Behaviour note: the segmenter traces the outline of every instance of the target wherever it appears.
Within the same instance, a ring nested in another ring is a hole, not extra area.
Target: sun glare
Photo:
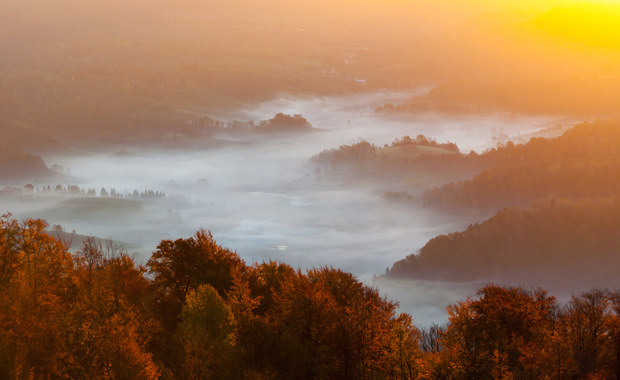
[[[610,48],[620,48],[620,1],[598,0],[597,1],[581,2],[565,6],[557,6],[539,17],[534,23],[537,27],[553,35],[559,36],[573,42],[583,43],[589,46],[594,46]]]

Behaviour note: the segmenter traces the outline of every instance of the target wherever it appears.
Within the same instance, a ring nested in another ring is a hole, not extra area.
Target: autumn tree
[[[237,347],[243,359],[248,376],[261,374],[268,378],[273,376],[277,368],[281,368],[283,363],[289,362],[282,353],[289,351],[287,336],[279,333],[283,330],[278,329],[280,317],[275,298],[296,274],[296,270],[285,264],[271,261],[266,263],[256,264],[250,267],[244,272],[238,272],[233,281],[233,285],[228,293],[228,304],[235,318],[236,336]]]
[[[316,285],[332,299],[335,305],[333,312],[331,323],[327,328],[329,332],[329,341],[332,360],[339,364],[332,368],[334,376],[345,379],[358,379],[371,378],[380,373],[385,373],[389,367],[389,357],[385,354],[389,351],[395,304],[381,297],[377,290],[366,286],[356,279],[352,274],[336,269],[325,267],[311,270],[307,274],[311,282]]]
[[[149,325],[149,318],[132,303],[129,294],[144,294],[147,281],[131,259],[126,256],[104,258],[92,245],[89,252],[71,257],[66,245],[45,232],[46,224],[39,220],[28,220],[21,223],[6,217],[0,221],[0,261],[8,263],[0,296],[0,378],[91,378],[95,377],[155,379],[160,375],[146,348],[145,327]]]
[[[188,293],[182,311],[182,321],[179,326],[178,334],[183,346],[183,362],[178,374],[183,378],[192,379],[234,379],[239,378],[239,367],[235,364],[234,329],[233,317],[227,305],[212,286],[205,284]]]
[[[410,315],[402,313],[396,318],[392,320],[392,325],[389,350],[390,354],[390,361],[388,373],[390,378],[402,380],[410,380],[417,379],[424,375],[424,354],[421,349],[421,334],[419,329],[414,326]]]
[[[192,237],[173,241],[165,240],[160,243],[146,265],[149,274],[152,278],[150,289],[152,293],[152,310],[163,327],[154,339],[153,351],[156,358],[171,368],[177,368],[182,364],[178,354],[178,347],[174,340],[174,335],[181,318],[181,312],[187,294],[202,285],[208,284],[214,288],[221,297],[225,298],[233,283],[233,279],[236,272],[241,272],[245,270],[245,264],[236,253],[227,250],[218,245],[210,232],[200,230]]]
[[[608,338],[609,364],[609,372],[612,377],[616,379],[620,379],[620,291],[616,290],[617,291],[610,291],[608,294],[610,306],[610,314],[607,323]]]
[[[102,376],[125,378],[155,379],[159,377],[160,371],[148,349],[150,337],[159,327],[147,309],[148,281],[144,276],[144,269],[137,266],[127,253],[109,241],[103,243],[98,239],[90,238],[84,241],[83,247],[75,256],[76,272],[78,283],[76,299],[73,303],[67,330],[74,362],[71,371],[71,376],[77,378],[86,378]]]
[[[581,378],[592,376],[596,378],[608,378],[612,375],[606,371],[607,364],[612,360],[613,350],[609,349],[609,340],[611,336],[608,330],[611,320],[609,299],[607,292],[600,289],[594,289],[572,298],[563,314],[562,320],[564,325],[563,333],[565,341],[569,346],[573,355],[573,359],[576,366],[574,376]]]
[[[221,247],[215,241],[211,233],[201,229],[194,237],[172,241],[166,240],[161,242],[147,263],[148,272],[153,276],[152,285],[157,293],[157,301],[161,312],[167,315],[171,328],[175,325],[188,292],[203,284],[210,284],[223,298],[232,285],[234,273],[242,270],[246,266],[237,254]]]
[[[275,330],[282,340],[287,349],[283,357],[276,361],[278,372],[285,377],[297,377],[303,379],[312,379],[324,377],[329,369],[328,363],[330,363],[327,342],[329,332],[328,328],[332,324],[335,305],[333,298],[319,286],[298,270],[284,285],[279,293],[275,295],[275,306],[272,312]]]
[[[69,347],[63,333],[63,325],[75,288],[73,263],[65,245],[45,233],[46,223],[40,220],[27,220],[21,223],[14,220],[7,215],[0,218],[0,262],[2,266],[2,292],[0,292],[0,353],[2,360],[0,367],[0,377],[6,378],[37,377],[56,377],[66,375],[72,359],[67,354]]]
[[[274,298],[275,302],[272,314],[275,321],[276,331],[285,339],[290,354],[286,363],[289,365],[281,369],[283,373],[309,379],[322,378],[362,379],[386,376],[391,371],[392,359],[389,354],[394,324],[394,313],[395,305],[379,296],[377,290],[365,286],[352,275],[332,268],[322,268],[309,271],[307,275],[298,272],[288,280]]]
[[[556,312],[556,300],[541,290],[531,291],[516,287],[503,287],[490,284],[478,291],[480,298],[476,300],[468,300],[448,308],[450,317],[448,326],[442,337],[445,358],[458,377],[473,379],[496,378],[500,374],[521,378],[534,377],[533,369],[527,365],[527,357],[544,354],[540,350],[545,339],[552,330]]]

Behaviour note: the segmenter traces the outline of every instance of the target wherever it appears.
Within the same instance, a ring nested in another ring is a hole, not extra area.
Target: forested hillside
[[[422,136],[413,139],[407,136],[383,147],[364,142],[325,151],[313,157],[310,161],[319,165],[322,173],[331,178],[352,178],[364,176],[401,180],[405,178],[417,179],[414,183],[416,187],[428,187],[419,199],[427,206],[452,211],[479,209],[495,210],[512,205],[528,206],[535,200],[550,197],[561,197],[574,199],[611,196],[620,193],[620,125],[617,120],[609,119],[576,125],[557,138],[533,138],[524,144],[505,143],[479,154],[472,152],[463,155],[454,143],[440,143]],[[401,190],[411,190],[405,183]],[[458,182],[453,178],[464,178]]]
[[[615,285],[620,267],[620,234],[620,198],[575,201],[550,199],[538,202],[529,209],[507,208],[482,223],[471,225],[465,231],[439,236],[429,241],[417,254],[413,254],[398,262],[386,274],[395,278],[417,278],[454,281],[489,280],[516,282],[523,282],[568,288],[606,283],[610,286]]]
[[[326,150],[312,157],[309,162],[317,167],[316,173],[335,181],[365,178],[380,180],[385,180],[389,179],[396,182],[412,178],[421,186],[437,183],[444,183],[455,178],[466,178],[480,171],[485,165],[478,155],[474,153],[466,155],[461,154],[457,145],[450,142],[440,143],[421,134],[414,138],[407,136],[395,140],[389,145],[380,146],[364,141],[351,145],[343,145],[336,149]]]
[[[45,223],[34,219],[21,223],[5,215],[0,223],[0,378],[105,378],[300,379],[365,379],[494,378],[497,373],[509,374],[518,378],[565,377],[615,378],[620,373],[620,294],[597,290],[576,297],[564,308],[542,290],[533,291],[489,285],[479,291],[478,297],[449,307],[449,324],[423,331],[415,327],[409,315],[396,313],[396,305],[357,280],[353,275],[325,266],[304,273],[278,261],[247,265],[237,254],[219,246],[208,231],[200,231],[192,238],[162,241],[145,265],[139,265],[121,249],[92,239],[86,240],[81,250],[71,255],[64,244],[44,232]]]
[[[52,174],[40,157],[26,152],[19,148],[16,148],[4,143],[0,142],[0,178],[7,180],[26,177],[27,178],[41,177]]]
[[[613,120],[608,120],[580,124],[569,130],[560,137],[553,139],[534,138],[526,144],[520,145],[509,143],[485,153],[481,158],[493,166],[469,180],[453,183],[427,191],[423,198],[426,204],[441,208],[500,208],[510,205],[527,205],[538,199],[548,197],[562,197],[574,199],[611,196],[620,193],[620,124]]]

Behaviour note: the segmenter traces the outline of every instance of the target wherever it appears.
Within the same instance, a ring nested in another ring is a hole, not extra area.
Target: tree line
[[[258,132],[289,132],[309,130],[313,126],[307,119],[300,114],[289,115],[280,112],[275,114],[273,118],[256,122],[255,120],[243,121],[237,120],[225,121],[217,120],[207,116],[186,120],[184,124],[183,132],[190,135],[215,133],[218,132],[245,132],[249,131]]]
[[[98,191],[94,188],[82,188],[77,185],[70,185],[64,186],[60,184],[53,186],[49,186],[36,187],[32,184],[28,184],[23,187],[11,186],[6,186],[0,189],[0,196],[5,195],[16,195],[29,194],[46,195],[50,194],[79,196],[92,197],[134,199],[151,199],[166,198],[165,192],[149,189],[144,190],[140,192],[136,189],[132,191],[119,191],[112,187],[107,190],[104,186]]]
[[[312,157],[312,160],[321,163],[336,165],[341,164],[353,164],[357,161],[362,161],[375,159],[383,153],[382,150],[399,147],[406,147],[416,151],[418,147],[427,147],[438,148],[447,152],[460,153],[458,146],[453,142],[440,143],[433,139],[420,134],[413,138],[409,136],[403,136],[401,139],[397,138],[390,144],[385,144],[383,147],[377,146],[366,141],[362,141],[352,145],[342,145],[336,149],[328,149]],[[416,156],[424,154],[423,151]]]
[[[317,268],[304,272],[278,262],[247,264],[235,253],[218,245],[210,233],[202,230],[190,238],[162,241],[146,263],[140,266],[121,248],[92,239],[86,240],[82,249],[71,255],[64,243],[45,233],[45,223],[39,220],[18,221],[5,215],[0,223],[0,378],[95,378],[332,379],[491,379],[500,374],[514,378],[618,378],[620,371],[620,297],[617,292],[595,290],[575,297],[564,307],[544,291],[488,285],[479,291],[478,297],[450,306],[448,324],[424,330],[417,328],[408,314],[397,314],[395,303],[380,296],[377,290],[360,283],[352,274],[328,267]]]

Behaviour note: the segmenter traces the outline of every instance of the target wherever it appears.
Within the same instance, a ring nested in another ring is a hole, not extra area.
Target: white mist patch
[[[247,119],[265,119],[278,112],[303,115],[317,128],[325,129],[329,132],[321,137],[327,142],[322,149],[335,148],[344,144],[352,144],[365,140],[381,146],[392,142],[395,138],[407,135],[414,137],[421,134],[441,142],[456,142],[463,153],[472,150],[480,152],[493,147],[500,141],[512,139],[519,140],[520,136],[535,136],[538,132],[555,124],[568,122],[565,118],[538,116],[509,116],[500,113],[490,114],[475,114],[455,115],[421,112],[417,114],[388,116],[375,113],[375,108],[379,105],[390,103],[398,104],[409,99],[413,96],[425,94],[430,88],[424,88],[414,92],[391,92],[353,95],[349,96],[308,98],[283,97],[261,104],[257,107],[243,111],[242,115]]]
[[[447,306],[456,304],[470,297],[475,298],[477,290],[486,284],[481,282],[454,283],[434,281],[410,280],[395,280],[383,278],[378,278],[373,281],[373,285],[377,287],[381,292],[391,298],[399,301],[399,312],[404,312],[411,315],[416,326],[420,328],[427,328],[434,324],[442,325],[448,321]]]

